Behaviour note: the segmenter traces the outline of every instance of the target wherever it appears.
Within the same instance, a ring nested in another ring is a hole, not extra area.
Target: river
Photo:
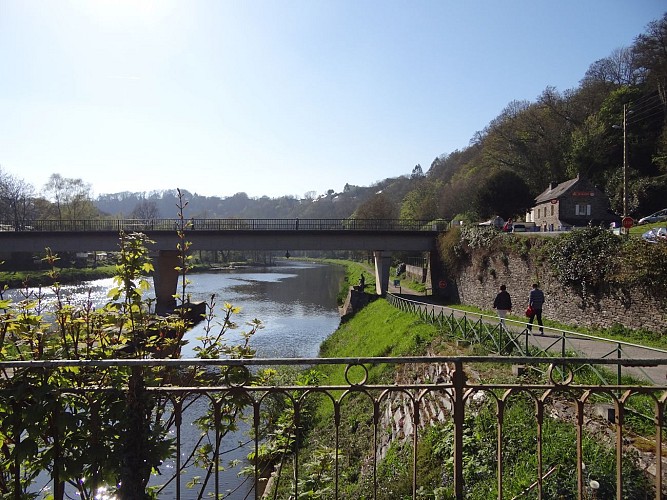
[[[193,274],[189,276],[190,283],[187,290],[193,301],[207,300],[214,293],[219,305],[228,302],[240,308],[240,313],[234,318],[242,330],[245,323],[256,318],[262,321],[263,327],[253,336],[251,343],[258,357],[314,357],[318,355],[320,343],[338,327],[340,320],[336,299],[345,270],[341,267],[294,261],[279,261],[278,265],[265,268],[252,268]],[[94,303],[100,305],[107,301],[106,293],[113,285],[111,278],[62,287],[72,303],[84,303],[89,295]],[[240,487],[238,491],[226,498],[234,499],[251,498],[249,486],[240,486],[236,469],[221,473],[221,485],[226,489]],[[196,344],[196,338],[203,333],[203,324],[199,324],[185,336],[189,342],[183,350],[183,357],[193,357],[193,348]],[[183,432],[184,447],[198,437],[199,432],[190,422],[188,426],[184,421]],[[225,457],[225,461],[229,459],[243,459],[248,450],[241,450]],[[175,498],[175,492],[168,488],[161,493],[160,498]],[[181,491],[181,498],[196,498],[194,490]],[[244,439],[241,432],[227,438],[232,443]],[[164,479],[173,467],[168,462],[163,466]],[[47,299],[54,297],[50,289],[43,289]],[[184,484],[193,474],[189,471],[182,479]],[[10,296],[17,297],[17,291],[10,291]],[[235,342],[233,333],[228,341]]]

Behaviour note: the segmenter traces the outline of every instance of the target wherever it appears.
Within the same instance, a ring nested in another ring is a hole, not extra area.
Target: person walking
[[[362,272],[359,281],[359,290],[362,292],[364,292],[365,286],[365,277],[363,273]]]
[[[537,283],[533,283],[531,291],[529,295],[529,305],[531,309],[529,320],[528,331],[532,331],[532,327],[534,318],[537,317],[537,322],[539,326],[540,335],[544,335],[544,331],[542,317],[542,311],[545,300],[544,294]]]
[[[510,294],[506,290],[506,285],[501,285],[499,293],[495,297],[493,304],[494,310],[495,308],[500,319],[500,323],[503,329],[506,329],[505,318],[507,313],[511,311],[512,306]]]

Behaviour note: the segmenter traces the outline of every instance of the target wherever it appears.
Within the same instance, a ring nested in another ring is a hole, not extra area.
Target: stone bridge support
[[[153,277],[156,300],[156,313],[163,315],[172,312],[176,306],[176,301],[175,296],[178,284],[179,277],[179,273],[175,268],[180,266],[179,252],[176,250],[160,250],[157,257],[154,261],[154,273]]]
[[[388,291],[389,283],[391,260],[391,256],[389,252],[379,251],[374,251],[375,271],[376,293],[379,295],[384,297]]]

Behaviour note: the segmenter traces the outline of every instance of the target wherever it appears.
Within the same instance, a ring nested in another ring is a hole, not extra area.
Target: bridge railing
[[[489,356],[446,357],[432,356],[389,358],[207,360],[129,360],[0,362],[0,406],[2,410],[0,488],[7,498],[23,498],[28,494],[48,491],[73,495],[81,488],[104,488],[99,472],[123,455],[126,443],[142,439],[141,435],[124,435],[133,416],[126,405],[137,405],[137,396],[161,408],[151,426],[166,431],[154,445],[170,450],[169,458],[155,466],[151,482],[160,498],[190,498],[193,492],[220,498],[232,488],[259,499],[264,491],[274,492],[271,498],[300,498],[315,484],[327,498],[345,498],[342,482],[354,476],[347,468],[351,454],[362,450],[364,466],[356,470],[357,481],[367,481],[366,498],[424,498],[424,491],[450,492],[448,498],[467,498],[483,475],[492,477],[483,498],[638,498],[637,483],[643,472],[631,467],[631,458],[641,451],[642,468],[652,471],[654,487],[645,487],[641,498],[662,498],[663,486],[662,459],[666,392],[666,386],[584,384],[576,379],[574,372],[590,359]],[[170,385],[148,386],[140,394],[122,386],[87,384],[59,386],[59,381],[85,374],[87,370],[108,375],[103,380],[123,380],[120,374],[133,370],[169,372]],[[260,368],[279,370],[286,368],[335,369],[340,375],[334,383],[272,384],[252,378]],[[330,408],[318,415],[330,418],[331,434],[320,437],[318,473],[301,452],[313,406]],[[398,492],[394,479],[379,475],[380,463],[393,445],[406,448],[408,483]],[[641,444],[626,420],[636,399],[653,410],[654,427]],[[496,366],[494,378],[514,364],[538,370],[512,383],[479,380],[475,375],[482,367]],[[531,410],[521,432],[528,434],[528,442],[521,442],[506,414],[527,401]],[[667,360],[632,360],[594,359],[595,364],[640,366],[647,364],[667,365]],[[206,370],[213,375],[208,386],[188,386],[189,369]],[[496,433],[484,442],[471,427],[483,412],[485,426]],[[428,448],[444,469],[434,482],[433,463],[419,459]],[[530,451],[530,463],[511,463],[520,445]],[[439,427],[438,439],[428,446],[419,440],[434,426]],[[608,446],[611,462],[604,458],[591,440]],[[600,397],[614,401],[600,418]],[[239,423],[245,414],[246,431],[226,432]],[[389,365],[397,370],[393,380],[381,376]],[[555,421],[571,427],[572,432],[555,429]],[[36,428],[34,415],[43,415],[43,423]],[[520,473],[523,481],[509,480]],[[277,408],[286,419],[277,419]]]
[[[78,220],[32,220],[24,221],[19,224],[9,221],[0,221],[0,232],[19,231],[83,232],[108,231],[142,232],[157,231],[173,231],[183,226],[189,231],[227,231],[284,230],[317,231],[339,230],[360,231],[445,231],[449,224],[445,221],[386,219],[352,219],[348,218],[332,219],[279,219],[193,218],[182,221],[178,219],[100,219]]]

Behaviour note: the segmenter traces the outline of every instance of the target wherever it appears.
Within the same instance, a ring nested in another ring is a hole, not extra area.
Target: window
[[[591,214],[591,204],[585,205],[576,204],[575,207],[575,215],[590,216]]]
[[[554,214],[554,206],[552,203],[551,208],[551,216],[555,215]]]
[[[541,215],[541,210],[542,209],[538,208],[537,218],[539,219]]]

